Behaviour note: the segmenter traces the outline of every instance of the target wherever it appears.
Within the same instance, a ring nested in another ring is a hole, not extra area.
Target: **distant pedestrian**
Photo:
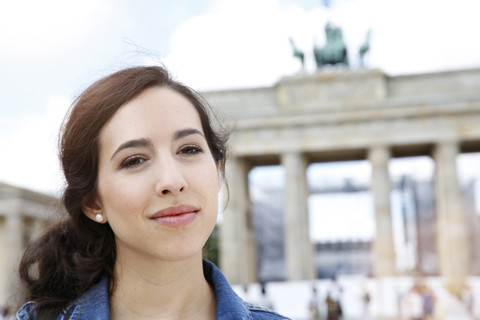
[[[422,320],[434,320],[435,297],[433,293],[433,292],[430,288],[425,286],[422,291],[423,305],[423,316]]]
[[[409,320],[421,320],[424,314],[424,303],[423,298],[421,292],[421,284],[418,280],[411,289],[407,293],[402,300],[402,314]]]
[[[474,297],[473,295],[471,286],[469,284],[465,283],[463,286],[461,291],[460,294],[461,299],[468,311],[471,316],[473,313],[474,301]]]
[[[261,295],[258,301],[256,301],[256,304],[259,306],[266,308],[270,310],[274,310],[274,306],[272,300],[268,297],[265,284],[261,284]]]
[[[310,318],[308,319],[313,320],[318,320],[320,319],[319,304],[320,302],[317,290],[315,286],[312,286],[312,293],[308,306]]]
[[[338,320],[341,316],[341,308],[338,302],[339,301],[334,300],[334,299],[330,293],[326,297],[325,301],[327,305],[327,319],[330,320]]]
[[[243,290],[242,297],[242,298],[245,302],[254,303],[253,298],[251,296],[251,291],[249,289],[249,284],[246,283],[242,285]]]
[[[419,320],[422,318],[423,312],[423,303],[422,298],[420,294],[412,290],[405,295],[403,302],[403,313],[405,317],[406,315],[406,319],[413,320]]]
[[[363,309],[364,319],[369,319],[370,317],[370,307],[371,297],[369,292],[365,287],[361,298],[363,304],[364,310]]]
[[[341,297],[343,293],[343,289],[337,281],[336,276],[333,276],[331,280],[332,280],[329,290],[328,290],[326,299],[328,319],[331,320],[336,320],[341,318],[343,314],[343,310],[341,302]]]

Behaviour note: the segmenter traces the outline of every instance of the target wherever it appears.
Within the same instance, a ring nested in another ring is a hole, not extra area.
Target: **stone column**
[[[314,249],[309,236],[308,205],[308,201],[309,191],[306,177],[307,161],[301,154],[291,153],[282,154],[281,161],[285,169],[285,192],[284,196],[285,202],[284,215],[285,253],[287,272],[287,280],[306,280],[315,278],[314,253]]]
[[[391,183],[388,170],[388,163],[391,156],[388,147],[378,146],[372,148],[369,152],[369,159],[372,168],[371,185],[371,191],[373,196],[376,227],[376,232],[373,245],[374,255],[374,263],[373,268],[375,276],[389,276],[394,275],[396,270],[395,265],[396,261],[394,248],[390,198],[391,188]]]
[[[435,169],[435,193],[437,228],[437,247],[439,258],[440,274],[450,280],[459,280],[468,275],[470,268],[470,260],[468,234],[466,223],[466,218],[462,203],[461,193],[458,180],[456,162],[456,158],[459,152],[458,144],[451,142],[445,142],[436,146],[433,154],[436,166]]]
[[[4,238],[5,261],[1,261],[4,266],[3,270],[7,276],[6,286],[5,291],[6,295],[5,299],[8,304],[14,305],[19,302],[15,293],[18,293],[19,284],[18,273],[18,265],[24,249],[23,240],[23,222],[19,212],[12,212],[5,215]]]
[[[45,221],[44,221],[40,219],[34,219],[31,223],[30,237],[30,241],[34,241],[38,239],[42,233],[46,228],[45,225]]]
[[[230,195],[228,205],[223,214],[220,229],[220,267],[231,284],[246,284],[257,281],[257,273],[256,246],[248,187],[248,173],[250,169],[245,160],[238,158],[231,158],[227,165],[227,178]]]

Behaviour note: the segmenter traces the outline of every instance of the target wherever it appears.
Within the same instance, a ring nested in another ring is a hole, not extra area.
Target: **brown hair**
[[[114,235],[109,224],[98,224],[87,218],[82,209],[82,202],[87,196],[95,193],[97,184],[99,149],[99,135],[102,128],[121,106],[134,98],[146,89],[155,86],[166,87],[179,93],[189,100],[198,112],[206,139],[214,159],[220,166],[220,171],[224,174],[226,155],[226,142],[229,135],[219,126],[215,131],[210,118],[211,110],[201,96],[190,88],[174,80],[163,67],[129,67],[97,81],[85,90],[74,102],[63,124],[59,144],[60,158],[66,180],[66,186],[63,197],[63,202],[68,216],[48,229],[44,235],[27,247],[20,264],[20,276],[26,288],[26,300],[36,301],[36,309],[48,308],[60,311],[84,293],[106,273],[112,278],[116,254]]]

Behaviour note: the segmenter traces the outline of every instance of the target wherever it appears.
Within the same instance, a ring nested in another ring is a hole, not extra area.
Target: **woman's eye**
[[[180,154],[191,155],[192,155],[203,152],[203,149],[198,146],[194,145],[189,145],[182,147],[179,152]]]
[[[122,162],[121,167],[122,168],[133,168],[137,167],[143,163],[145,161],[146,161],[145,159],[139,156],[133,156],[126,159],[126,160]]]

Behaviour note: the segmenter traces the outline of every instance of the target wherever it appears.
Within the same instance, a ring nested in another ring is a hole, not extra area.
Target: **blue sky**
[[[480,28],[480,2],[473,0],[336,0],[330,10],[326,10],[320,0],[273,0],[141,1],[87,0],[79,2],[56,0],[33,1],[13,0],[0,2],[0,145],[2,149],[0,160],[0,181],[44,192],[56,194],[62,189],[62,179],[56,158],[56,140],[61,121],[71,101],[91,82],[122,67],[139,64],[163,63],[182,81],[199,90],[251,87],[272,85],[283,76],[294,74],[299,70],[299,63],[292,56],[288,38],[293,37],[298,45],[307,54],[307,72],[313,72],[312,44],[324,42],[323,26],[328,20],[341,26],[350,49],[352,66],[357,67],[356,52],[369,28],[373,29],[371,51],[366,58],[368,66],[377,68],[391,75],[480,67],[480,44],[477,33]]]

